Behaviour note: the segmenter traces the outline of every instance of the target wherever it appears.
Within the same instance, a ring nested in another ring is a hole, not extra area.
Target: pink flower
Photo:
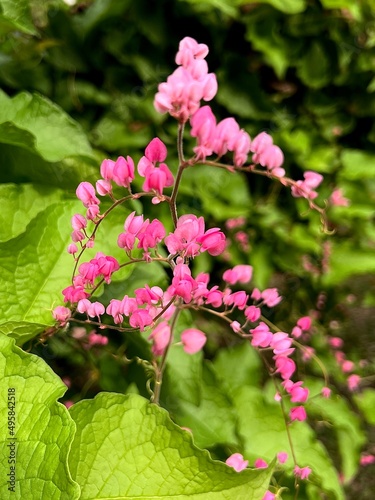
[[[115,163],[113,160],[109,159],[104,159],[101,164],[100,168],[100,172],[103,179],[108,181],[113,180],[113,172]]]
[[[94,345],[107,345],[108,343],[108,338],[104,336],[93,331],[88,336],[88,341],[91,346]]]
[[[215,256],[220,255],[224,250],[226,245],[226,241],[225,236],[223,232],[221,232],[219,228],[213,228],[206,231],[203,235],[198,237],[197,240],[198,243],[201,243],[201,252],[207,251],[210,255]]]
[[[216,119],[210,107],[211,106],[203,106],[191,117],[190,122],[192,128],[190,133],[192,136],[197,138],[197,146],[193,148],[198,159],[203,159],[213,154],[213,143],[215,135],[216,125]]]
[[[291,354],[290,349],[291,344],[292,346],[292,340],[287,333],[282,332],[278,332],[273,335],[272,340],[270,344],[270,346],[273,350],[274,354],[278,355],[281,354],[287,355]]]
[[[70,309],[63,306],[57,306],[52,312],[52,314],[55,320],[59,321],[62,325],[64,325],[71,315],[71,313]]]
[[[150,222],[149,223],[148,218],[144,223],[141,229],[137,234],[137,237],[139,241],[138,248],[143,248],[144,252],[151,248],[155,248],[162,240],[165,236],[165,229],[162,223],[157,219],[155,219]]]
[[[273,358],[275,359],[276,373],[280,373],[281,376],[284,380],[292,378],[291,377],[296,370],[296,366],[294,361],[286,356],[282,355],[278,355]]]
[[[72,244],[69,244],[67,248],[67,252],[70,254],[74,254],[73,255],[78,252],[78,248],[76,244],[74,243],[70,243]]]
[[[299,466],[295,466],[293,471],[295,476],[298,477],[299,477],[303,480],[308,478],[312,471],[311,468],[307,467],[301,468]]]
[[[166,321],[163,321],[157,325],[153,330],[148,339],[153,341],[152,353],[156,356],[159,356],[163,354],[170,340],[171,332],[170,327]]]
[[[268,463],[262,459],[260,458],[259,458],[255,460],[254,467],[257,468],[266,468],[268,467]]]
[[[311,327],[312,321],[310,317],[308,316],[304,316],[306,317],[301,317],[297,322],[297,326],[303,331],[309,331]]]
[[[327,387],[323,387],[321,391],[322,396],[325,398],[329,398],[331,394],[331,389],[330,389]]]
[[[329,198],[331,205],[336,206],[345,206],[345,207],[350,205],[350,201],[349,199],[344,197],[342,191],[342,189],[338,188],[337,187],[331,194]]]
[[[205,230],[203,217],[197,218],[195,215],[187,214],[182,216],[178,219],[175,231],[167,236],[164,241],[170,254],[175,254],[182,251],[187,257],[194,257],[199,254],[200,246],[197,240],[199,236],[203,235]]]
[[[273,307],[279,303],[282,299],[282,297],[280,297],[276,288],[265,289],[261,294],[261,298],[263,299],[264,304],[268,306],[269,307]]]
[[[225,281],[231,285],[238,283],[248,283],[251,279],[253,270],[252,266],[248,265],[238,265],[224,272],[223,277],[224,281]]]
[[[111,181],[106,181],[101,179],[96,182],[96,189],[99,195],[101,196],[105,196],[110,193],[112,192],[112,186],[110,182]]]
[[[181,341],[184,346],[184,351],[190,354],[194,354],[198,352],[202,349],[206,342],[206,338],[205,334],[201,331],[192,327],[191,329],[187,329],[182,332],[181,337]]]
[[[341,338],[337,337],[331,337],[328,341],[331,347],[334,348],[339,349],[343,347],[343,341]]]
[[[359,375],[353,374],[349,376],[347,380],[347,384],[350,391],[354,392],[359,386],[361,379],[361,378]]]
[[[270,331],[268,327],[264,322],[260,322],[260,324],[255,328],[249,330],[252,335],[251,345],[257,347],[261,347],[265,348],[269,347],[272,340],[273,335]]]
[[[276,500],[276,495],[269,491],[267,491],[264,495],[262,499],[263,500]]]
[[[287,460],[288,458],[288,454],[285,452],[279,452],[277,455],[277,459],[280,464],[284,464]]]
[[[261,315],[261,309],[253,305],[250,306],[248,306],[245,310],[245,316],[248,321],[253,322],[257,322]]]
[[[131,314],[129,321],[130,326],[134,328],[139,328],[140,331],[144,331],[145,327],[151,325],[153,321],[153,319],[150,315],[148,311],[144,309],[138,309]]]
[[[307,171],[303,174],[304,176],[304,181],[298,180],[291,188],[292,196],[297,197],[303,197],[309,199],[315,199],[319,194],[313,189],[319,186],[323,179],[323,176],[315,172],[311,171]]]
[[[78,199],[82,201],[85,207],[89,207],[92,205],[99,205],[100,203],[99,199],[96,197],[95,192],[95,188],[88,182],[81,182],[78,186],[76,190],[76,194]]]
[[[228,458],[225,463],[229,466],[235,469],[236,472],[239,472],[245,469],[248,465],[248,461],[244,460],[243,456],[239,453],[235,453],[228,457]]]
[[[375,456],[371,454],[362,454],[360,458],[360,465],[363,466],[371,465],[371,464],[375,463]]]
[[[129,188],[131,183],[134,178],[134,163],[133,159],[129,156],[127,156],[126,161],[124,157],[120,156],[116,161],[113,167],[113,179],[116,184],[124,187]]]
[[[309,393],[309,389],[301,387],[303,383],[303,382],[300,381],[295,383],[290,387],[288,391],[291,396],[291,402],[296,403],[304,403],[308,399]]]
[[[303,406],[297,406],[299,407],[295,407],[291,408],[289,415],[292,422],[293,421],[298,420],[298,421],[302,421],[306,420],[307,416],[305,409]]]
[[[190,37],[185,37],[180,43],[180,48],[176,56],[176,62],[181,65],[168,77],[166,82],[161,83],[158,87],[158,91],[154,100],[154,106],[157,111],[161,113],[168,112],[182,123],[187,121],[199,108],[201,99],[208,101],[214,97],[217,91],[217,83],[216,76],[212,73],[208,74],[208,67],[204,57],[208,54],[208,49],[206,45],[200,44]]]
[[[164,162],[167,156],[167,149],[164,143],[157,137],[153,139],[152,139],[148,145],[145,150],[145,155],[147,159],[153,163],[158,162]]]

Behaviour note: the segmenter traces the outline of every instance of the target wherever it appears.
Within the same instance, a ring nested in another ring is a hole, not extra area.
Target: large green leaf
[[[239,446],[236,430],[237,417],[231,399],[226,392],[226,388],[221,385],[220,381],[211,365],[206,362],[203,364],[200,385],[200,399],[199,404],[195,401],[183,396],[179,390],[180,384],[175,389],[172,384],[168,389],[167,406],[176,422],[180,425],[191,429],[195,441],[198,446],[205,448],[212,447],[218,444],[222,444],[237,447]],[[176,396],[178,399],[178,405],[176,402]]]
[[[198,449],[193,443],[190,433],[182,430],[171,421],[166,411],[137,395],[125,395],[106,393],[101,393],[92,400],[79,402],[70,409],[71,415],[78,427],[69,457],[69,465],[73,477],[81,487],[81,499],[129,499],[142,498],[143,500],[161,498],[198,500],[202,498],[216,500],[242,498],[260,500],[267,489],[272,468],[265,470],[246,470],[239,474],[224,464],[211,459],[207,451]]]
[[[33,500],[45,499],[74,500],[79,498],[79,486],[73,481],[69,471],[67,458],[75,430],[75,426],[66,408],[55,401],[65,393],[66,387],[42,359],[24,352],[13,344],[15,340],[0,334],[0,416],[3,423],[0,433],[3,452],[2,457],[3,468],[0,480],[0,498],[23,498]],[[14,485],[10,482],[12,472],[15,472],[15,483],[13,492],[8,489]],[[13,451],[17,457],[13,459]]]
[[[62,199],[64,194],[62,190],[56,189],[41,185],[23,184],[24,185],[8,184],[0,184],[0,198],[2,200],[2,208],[0,214],[0,241],[6,241],[15,237],[24,232],[28,224],[38,213],[42,211],[50,205]]]
[[[31,94],[27,92],[23,92],[11,98],[1,91],[0,96],[0,142],[21,146],[26,149],[36,151],[41,157],[50,162],[60,161],[71,156],[92,156],[91,148],[80,126],[59,107],[46,98],[38,94]]]
[[[239,431],[244,440],[245,447],[244,456],[253,462],[259,456],[267,461],[271,461],[278,452],[285,451],[291,456],[291,451],[284,419],[279,404],[267,402],[261,389],[246,386],[237,390],[233,399],[238,418]],[[322,445],[316,438],[311,428],[304,422],[296,422],[290,424],[289,431],[292,441],[297,462],[300,467],[310,466],[313,471],[311,481],[319,486],[321,490],[330,495],[328,498],[339,500],[344,498],[342,489],[339,482],[338,475],[326,451]],[[293,467],[291,459],[285,464],[286,470],[292,471]]]
[[[0,310],[0,316],[2,320],[2,328],[6,328],[8,322],[45,324],[50,326],[53,322],[51,312],[54,307],[62,303],[61,290],[69,285],[74,264],[72,256],[67,253],[66,249],[71,240],[71,216],[84,211],[81,202],[71,200],[53,204],[37,214],[30,222],[26,231],[11,239],[0,244],[1,259],[0,264],[0,297],[1,301]],[[123,221],[128,213],[121,208],[111,213],[109,219],[104,222],[107,226],[98,232],[94,248],[85,251],[84,260],[90,260],[99,251],[112,256],[121,261],[126,261],[125,254],[116,244],[118,234],[123,230]],[[122,280],[131,273],[134,266],[130,265],[121,270],[112,278]],[[18,340],[21,340],[20,335],[21,330],[18,330]],[[25,336],[29,332],[26,327]]]

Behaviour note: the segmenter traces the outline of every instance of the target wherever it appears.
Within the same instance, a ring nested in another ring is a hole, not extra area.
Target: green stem
[[[163,376],[166,367],[167,357],[170,347],[173,341],[173,332],[179,316],[181,312],[179,308],[176,308],[171,321],[170,332],[170,336],[168,344],[163,354],[159,365],[156,370],[155,383],[154,392],[152,398],[152,402],[159,405]]]

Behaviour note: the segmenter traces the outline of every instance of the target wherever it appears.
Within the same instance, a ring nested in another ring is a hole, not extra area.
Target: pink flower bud
[[[255,460],[254,467],[259,469],[260,468],[266,468],[268,467],[268,463],[262,459],[260,458],[259,458]]]
[[[312,471],[311,468],[307,467],[301,468],[299,466],[295,466],[293,471],[295,476],[299,477],[303,480],[308,478]]]
[[[297,406],[299,407],[295,407],[291,408],[289,415],[292,422],[293,421],[295,420],[302,421],[306,420],[307,417],[305,409],[303,406]]]
[[[201,331],[192,327],[191,329],[187,329],[182,332],[181,337],[181,341],[184,347],[184,351],[189,354],[194,354],[198,352],[202,349],[206,342],[206,338],[205,334]]]
[[[59,321],[62,325],[65,324],[68,319],[71,315],[71,313],[70,309],[63,306],[57,306],[52,312],[52,314],[55,320]]]
[[[171,331],[170,327],[166,321],[163,321],[156,326],[148,338],[149,340],[153,340],[153,344],[152,351],[155,356],[161,356],[164,352],[166,348],[170,341]]]
[[[236,470],[236,472],[239,472],[245,469],[248,465],[248,461],[244,460],[243,456],[239,453],[235,453],[228,457],[228,458],[225,463]]]
[[[76,194],[78,199],[80,199],[83,203],[85,207],[88,207],[92,205],[98,205],[100,202],[98,198],[96,196],[94,187],[88,182],[81,182],[78,186],[76,190]]]

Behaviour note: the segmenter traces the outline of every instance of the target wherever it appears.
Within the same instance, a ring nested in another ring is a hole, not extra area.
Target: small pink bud
[[[295,466],[294,471],[293,471],[295,476],[298,477],[299,477],[303,480],[308,478],[312,471],[311,468],[307,467],[301,468],[299,466]]]
[[[291,421],[298,420],[298,421],[302,421],[306,420],[307,416],[305,409],[303,406],[300,406],[291,408],[289,415],[291,420]]]
[[[259,458],[255,460],[254,467],[257,468],[266,468],[268,467],[268,463],[262,459],[260,458]]]
[[[225,463],[229,466],[235,469],[236,472],[239,472],[245,469],[248,465],[248,461],[244,460],[243,456],[239,453],[235,453],[228,457],[228,458]]]
[[[288,457],[288,454],[285,452],[279,452],[277,455],[278,462],[281,464],[283,464],[287,461]]]
[[[198,352],[202,349],[206,342],[206,338],[205,334],[201,331],[197,329],[191,328],[192,329],[187,329],[182,332],[181,337],[181,341],[184,346],[184,351],[190,354],[194,354]]]

